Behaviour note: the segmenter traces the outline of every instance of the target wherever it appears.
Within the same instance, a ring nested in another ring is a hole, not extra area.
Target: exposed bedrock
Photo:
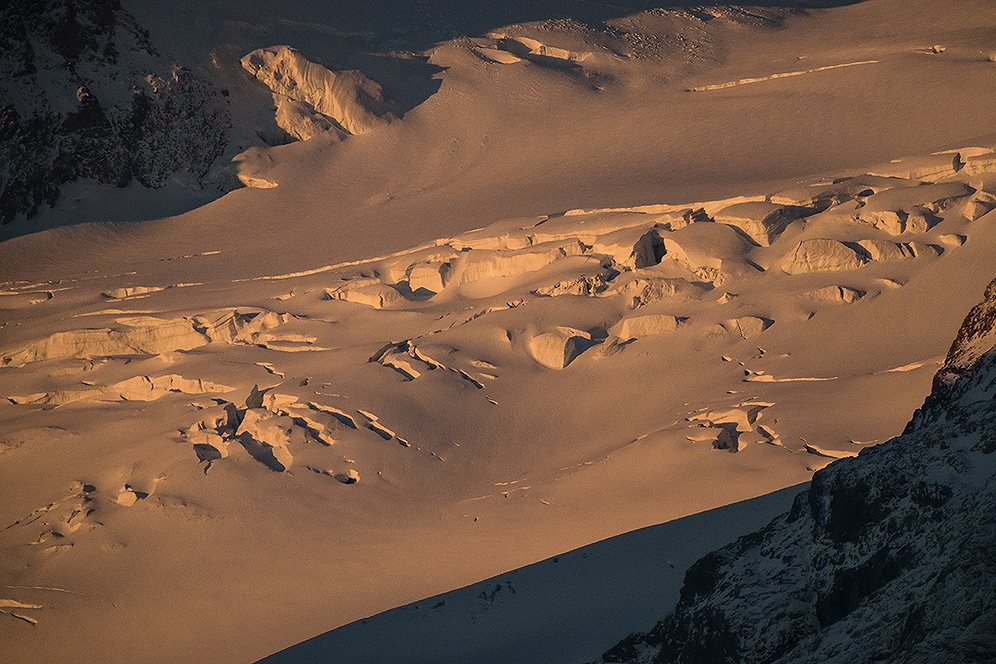
[[[145,187],[159,187],[172,180],[195,186],[227,145],[231,121],[225,97],[203,78],[157,52],[147,33],[116,0],[11,0],[0,5],[0,222],[7,224],[19,215],[34,216],[41,205],[54,203],[63,184],[85,178],[122,187],[134,179]]]

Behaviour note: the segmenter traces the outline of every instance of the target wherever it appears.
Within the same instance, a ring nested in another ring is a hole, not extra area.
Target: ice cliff
[[[386,124],[394,117],[392,104],[385,99],[381,86],[357,70],[334,71],[309,60],[296,49],[283,45],[253,50],[241,59],[242,66],[273,92],[278,126],[294,138],[304,140],[324,132],[333,131],[341,135],[366,133]]]

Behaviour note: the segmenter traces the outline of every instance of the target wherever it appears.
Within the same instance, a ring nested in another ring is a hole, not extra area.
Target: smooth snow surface
[[[0,244],[0,599],[42,608],[0,605],[0,661],[250,661],[376,613],[466,586],[622,533],[762,496],[808,481],[816,468],[897,434],[924,397],[957,326],[991,277],[996,245],[996,6],[987,0],[874,0],[817,10],[603,8],[571,21],[571,6],[541,2],[544,13],[458,15],[423,2],[424,15],[347,13],[335,3],[155,3],[123,2],[156,42],[230,92],[234,161],[215,165],[219,180],[248,185],[177,217],[184,195],[76,184],[37,224]],[[295,48],[294,72],[308,71],[307,95],[277,91],[242,67],[256,49],[287,55]],[[319,99],[318,89],[375,114],[363,133]],[[344,98],[330,74],[362,71]],[[550,627],[549,639],[566,639],[571,630]]]
[[[654,624],[662,607],[675,604],[685,569],[711,548],[766,524],[772,517],[788,509],[800,486],[611,538],[457,590],[409,604],[324,634],[262,660],[266,664],[328,661],[329,656],[356,664],[382,662],[409,664],[433,662],[572,664],[596,659],[613,639],[624,637],[639,626]]]

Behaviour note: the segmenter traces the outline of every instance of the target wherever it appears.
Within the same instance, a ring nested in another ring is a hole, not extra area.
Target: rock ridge
[[[195,187],[227,145],[231,120],[225,95],[201,76],[161,55],[151,43],[148,33],[116,0],[12,0],[0,8],[0,140],[0,222],[7,224],[20,215],[33,218],[41,205],[55,203],[62,185],[82,178],[123,187],[133,180],[152,189],[174,180]]]

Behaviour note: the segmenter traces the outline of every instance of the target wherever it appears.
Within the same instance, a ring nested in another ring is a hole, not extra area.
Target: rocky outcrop
[[[948,353],[946,362],[935,376],[933,391],[935,395],[950,389],[961,376],[971,371],[990,350],[996,347],[996,280],[987,287],[984,300],[970,311]]]
[[[996,418],[991,405],[996,396],[996,281],[988,287],[985,301],[971,311],[936,378],[933,391],[898,438],[836,462],[815,474],[809,490],[799,495],[790,511],[760,530],[700,559],[687,571],[676,609],[646,634],[633,634],[602,655],[601,662],[762,662],[766,663],[867,662],[996,662],[996,586],[989,582],[996,573]]]
[[[0,7],[0,222],[7,223],[19,215],[34,216],[41,205],[55,202],[62,184],[83,178],[123,187],[133,179],[148,187],[160,187],[173,178],[195,184],[225,148],[231,123],[225,98],[204,79],[160,55],[149,41],[148,34],[115,0],[11,0]]]

